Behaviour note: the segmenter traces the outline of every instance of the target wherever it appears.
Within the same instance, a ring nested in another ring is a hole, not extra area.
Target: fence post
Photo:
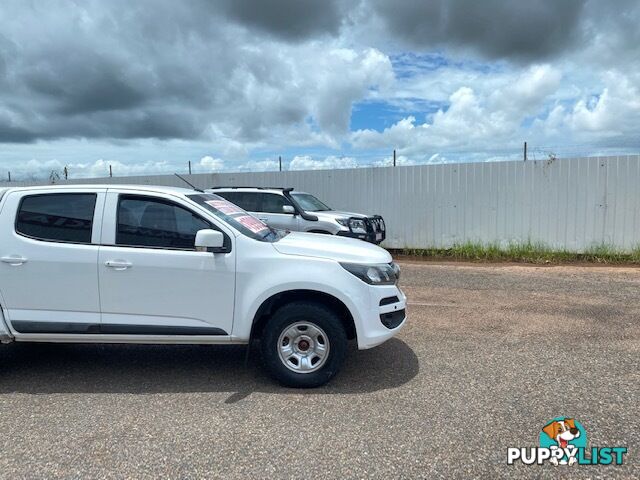
[[[11,182],[11,173],[9,170],[8,175],[8,181]]]
[[[188,170],[190,176],[192,173],[191,161],[189,159],[188,164]]]
[[[524,161],[527,161],[527,143],[525,140],[524,145],[523,157]]]
[[[282,169],[282,159],[280,155],[279,157],[279,170],[281,173]]]
[[[113,165],[109,165],[109,174],[110,178],[113,177],[112,166]]]
[[[393,153],[393,166],[396,167],[396,151],[394,148]]]

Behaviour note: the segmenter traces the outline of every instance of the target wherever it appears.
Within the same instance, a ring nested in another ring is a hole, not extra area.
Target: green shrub
[[[640,244],[629,252],[624,252],[607,245],[596,245],[581,253],[564,250],[554,250],[541,243],[528,242],[524,243],[512,243],[503,248],[497,243],[466,242],[461,244],[456,244],[450,248],[425,248],[421,249],[411,248],[392,250],[392,253],[435,260],[457,260],[481,262],[513,262],[543,264],[552,264],[578,262],[583,262],[609,264],[640,264]]]

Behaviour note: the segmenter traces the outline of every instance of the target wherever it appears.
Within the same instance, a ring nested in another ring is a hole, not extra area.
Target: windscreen
[[[305,211],[317,212],[318,211],[328,211],[332,210],[332,209],[314,196],[310,194],[304,193],[292,193],[291,195],[301,208]]]
[[[284,236],[286,232],[277,231],[271,228],[263,222],[236,205],[215,194],[204,194],[199,194],[187,195],[187,197],[199,205],[205,208],[219,218],[246,236],[260,241],[275,242]]]

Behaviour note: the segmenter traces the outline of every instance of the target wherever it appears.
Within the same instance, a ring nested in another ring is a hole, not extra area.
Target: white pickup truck
[[[204,344],[250,343],[257,338],[267,371],[282,384],[297,387],[321,386],[336,374],[344,360],[348,339],[355,339],[360,350],[373,347],[394,336],[405,322],[405,296],[397,286],[399,271],[388,252],[374,245],[348,238],[275,230],[217,195],[182,188],[98,185],[94,186],[49,186],[0,189],[0,338],[2,342],[58,342]]]

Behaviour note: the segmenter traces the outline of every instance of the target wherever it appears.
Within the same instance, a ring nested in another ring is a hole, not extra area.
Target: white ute
[[[4,342],[57,342],[207,344],[249,343],[254,339],[259,340],[265,366],[269,373],[285,386],[312,387],[324,384],[336,374],[344,360],[348,339],[355,339],[360,350],[373,347],[396,335],[405,321],[405,296],[397,286],[399,271],[388,252],[377,246],[349,238],[275,230],[217,195],[179,187],[106,186],[49,186],[0,189],[0,339]]]

